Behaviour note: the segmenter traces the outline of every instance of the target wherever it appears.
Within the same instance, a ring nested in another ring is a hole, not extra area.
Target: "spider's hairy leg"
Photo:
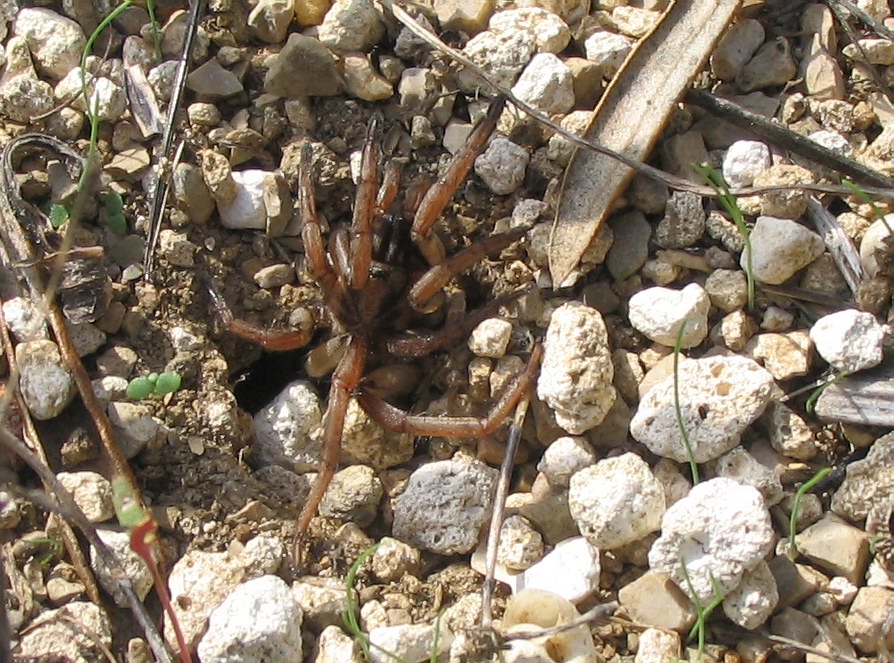
[[[347,409],[351,394],[357,386],[363,374],[367,355],[366,343],[362,337],[355,335],[351,337],[346,353],[340,361],[332,377],[322,445],[321,467],[297,521],[295,540],[295,554],[299,556],[300,544],[308,529],[311,521],[317,513],[319,505],[337,469],[341,454],[342,436]]]
[[[506,100],[501,96],[492,102],[485,117],[473,130],[464,146],[456,153],[442,176],[428,191],[420,203],[413,220],[411,237],[429,264],[433,265],[442,261],[444,257],[443,248],[432,231],[435,222],[470,170],[476,157],[481,153],[495,129]]]
[[[356,290],[364,287],[369,279],[369,270],[372,259],[373,231],[373,221],[376,210],[378,179],[379,140],[381,132],[381,115],[375,114],[369,122],[366,138],[362,152],[359,183],[355,195],[350,245],[351,251],[351,264],[350,287]]]
[[[501,306],[507,305],[530,290],[526,288],[522,288],[516,291],[497,298],[467,314],[462,320],[455,324],[446,326],[436,331],[417,333],[402,334],[391,337],[387,342],[388,352],[396,356],[407,358],[417,358],[426,356],[442,348],[453,346],[470,333],[479,323],[495,314]]]
[[[328,262],[318,216],[316,210],[312,177],[312,152],[311,147],[309,142],[302,147],[299,159],[298,194],[298,206],[302,224],[301,234],[310,274],[320,285],[326,295],[330,295],[335,289],[336,277]]]
[[[513,380],[486,416],[478,418],[474,417],[446,417],[419,415],[412,415],[391,405],[369,391],[361,390],[358,401],[362,408],[377,424],[390,431],[420,436],[440,436],[452,438],[479,438],[486,437],[494,432],[507,417],[533,384],[536,377],[543,351],[542,345],[538,344],[534,348],[525,370]]]
[[[391,160],[386,163],[380,188],[376,198],[376,216],[381,216],[388,212],[391,208],[398,195],[401,178],[401,169],[400,165],[397,161]]]
[[[467,269],[490,254],[505,248],[525,235],[530,228],[526,225],[506,233],[492,236],[473,243],[463,250],[428,269],[414,284],[408,294],[408,301],[414,309],[421,310],[442,289],[451,278]]]
[[[200,276],[199,280],[209,293],[215,312],[228,331],[248,340],[255,342],[268,350],[277,351],[291,350],[303,347],[309,343],[314,333],[314,324],[309,314],[307,324],[303,325],[298,329],[289,331],[279,331],[269,330],[252,324],[235,317],[223,296],[216,288],[208,277]]]

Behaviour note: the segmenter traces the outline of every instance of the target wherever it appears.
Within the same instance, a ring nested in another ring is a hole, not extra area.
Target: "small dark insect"
[[[411,332],[410,328],[420,311],[428,311],[437,306],[437,297],[449,280],[485,257],[505,248],[525,235],[525,228],[482,239],[448,258],[433,226],[493,133],[504,103],[500,98],[492,104],[485,119],[472,132],[465,146],[457,152],[443,176],[427,190],[416,206],[408,200],[413,222],[392,212],[398,192],[400,171],[394,162],[387,164],[379,186],[379,157],[380,119],[371,120],[362,154],[360,181],[356,192],[351,226],[334,228],[325,246],[315,207],[309,145],[301,153],[298,196],[303,242],[310,273],[323,291],[334,332],[346,335],[343,352],[332,375],[323,439],[322,467],[297,521],[295,555],[339,463],[345,414],[352,394],[371,419],[387,430],[421,436],[441,436],[455,438],[482,438],[493,433],[521,399],[535,377],[542,351],[539,345],[534,348],[525,370],[511,383],[485,418],[411,415],[387,403],[364,382],[364,370],[371,355],[405,359],[421,357],[457,343],[478,324],[522,293],[506,295],[471,313],[460,322],[435,331]],[[299,331],[279,332],[262,329],[235,318],[220,295],[211,289],[213,303],[229,331],[276,351],[305,347],[313,335],[312,325]],[[407,265],[413,248],[428,266],[419,276]]]

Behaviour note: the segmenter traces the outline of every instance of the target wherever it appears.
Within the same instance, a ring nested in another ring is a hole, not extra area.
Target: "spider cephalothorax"
[[[526,369],[512,382],[487,416],[481,418],[411,415],[391,405],[362,382],[369,353],[390,355],[400,360],[424,356],[457,343],[481,321],[495,313],[500,306],[514,300],[514,295],[498,298],[456,323],[434,331],[408,332],[418,312],[436,309],[441,289],[453,277],[491,253],[499,251],[524,236],[525,228],[488,237],[448,257],[432,228],[492,134],[503,106],[502,98],[492,104],[485,119],[474,129],[465,146],[457,152],[443,176],[425,192],[417,204],[411,199],[403,206],[411,212],[405,217],[392,213],[399,187],[399,168],[389,162],[379,185],[379,119],[373,118],[368,128],[350,227],[335,227],[325,244],[314,202],[309,145],[302,151],[299,171],[298,198],[304,247],[309,273],[322,289],[333,328],[346,334],[342,354],[332,375],[323,440],[322,467],[297,521],[297,537],[303,537],[338,466],[346,410],[352,395],[373,420],[386,429],[407,434],[473,438],[492,434],[523,395],[535,376],[541,352],[536,346]],[[262,329],[234,318],[220,296],[212,291],[215,306],[231,331],[276,351],[306,346],[314,332],[312,328],[280,333]]]

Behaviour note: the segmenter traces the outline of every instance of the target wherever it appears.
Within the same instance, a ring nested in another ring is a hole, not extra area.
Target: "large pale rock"
[[[79,64],[87,40],[79,24],[49,9],[38,7],[25,7],[17,13],[14,28],[14,35],[25,39],[38,68],[45,74],[55,80],[61,79]]]
[[[771,399],[774,384],[772,376],[752,360],[737,356],[714,356],[701,359],[681,361],[678,371],[678,392],[683,425],[686,429],[695,462],[701,463],[719,457],[737,445],[744,430],[759,417]],[[648,390],[630,424],[630,431],[634,438],[648,447],[652,452],[679,462],[689,462],[689,454],[680,432],[675,410],[674,377],[670,376]]]
[[[710,306],[710,300],[704,289],[699,284],[689,284],[681,290],[658,287],[648,288],[637,293],[629,300],[628,316],[632,326],[651,340],[673,348],[682,325],[683,331],[680,341],[681,348],[689,348],[699,345],[708,334],[707,317]]]
[[[662,519],[661,535],[654,543],[649,553],[650,569],[669,575],[684,592],[695,591],[702,602],[707,603],[715,597],[715,584],[723,595],[739,586],[745,573],[755,568],[772,548],[774,535],[770,514],[759,492],[751,486],[744,486],[729,479],[717,478],[695,485],[687,496],[669,508]],[[681,570],[684,564],[688,573],[688,581]]]
[[[759,281],[770,284],[781,284],[822,254],[824,247],[822,238],[802,225],[790,220],[765,216],[759,216],[750,235],[751,245],[751,263],[754,277]],[[743,251],[740,263],[741,268],[747,271],[749,267],[749,249]]]
[[[853,372],[873,367],[881,363],[883,356],[883,349],[887,328],[879,324],[872,314],[854,309],[848,309],[827,315],[819,319],[810,330],[810,337],[820,355],[838,371]]]

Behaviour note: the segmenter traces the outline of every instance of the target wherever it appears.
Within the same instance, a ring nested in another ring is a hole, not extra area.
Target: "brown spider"
[[[491,105],[487,115],[472,132],[466,144],[455,155],[443,176],[425,192],[415,209],[411,226],[402,217],[388,213],[398,194],[399,170],[393,161],[387,165],[379,188],[379,149],[380,119],[371,119],[362,153],[360,181],[356,190],[351,228],[339,227],[331,232],[325,248],[314,200],[309,144],[302,151],[299,167],[298,198],[304,247],[310,274],[321,287],[335,328],[347,334],[344,352],[332,375],[323,439],[322,467],[297,520],[296,544],[303,538],[339,463],[344,420],[350,397],[355,394],[360,406],[377,423],[387,430],[421,436],[440,436],[456,438],[481,438],[492,434],[520,400],[535,377],[542,350],[536,345],[525,370],[512,382],[485,418],[411,415],[387,403],[363,384],[364,369],[371,351],[384,352],[402,359],[421,357],[456,343],[479,323],[521,293],[506,295],[467,315],[461,322],[433,331],[412,333],[407,331],[417,311],[430,311],[443,286],[453,277],[490,254],[505,248],[525,234],[527,227],[486,238],[448,258],[433,226],[494,131],[504,102],[500,98]],[[285,332],[265,330],[235,318],[219,294],[211,289],[214,305],[228,330],[274,351],[301,348],[311,340],[313,329]],[[429,266],[418,278],[402,262],[407,235]]]

